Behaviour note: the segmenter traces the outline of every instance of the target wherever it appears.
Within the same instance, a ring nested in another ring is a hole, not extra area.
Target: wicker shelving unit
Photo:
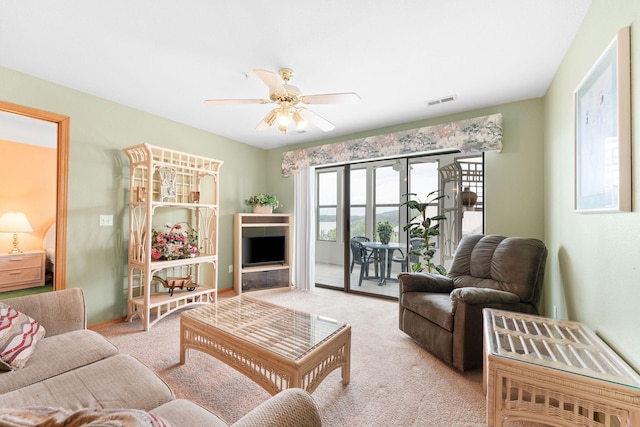
[[[128,320],[140,318],[145,331],[174,310],[190,305],[217,301],[219,189],[219,171],[223,161],[216,160],[146,144],[141,144],[124,149],[130,160],[129,234],[128,255]],[[186,223],[197,233],[197,245],[200,252],[195,256],[181,259],[155,260],[152,256],[152,238],[154,230],[169,224]],[[193,282],[187,289],[175,288],[172,293],[162,285],[165,278],[191,276]]]

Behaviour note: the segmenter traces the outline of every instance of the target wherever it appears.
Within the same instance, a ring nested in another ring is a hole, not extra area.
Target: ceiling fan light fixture
[[[279,109],[278,116],[278,124],[281,126],[288,126],[290,122],[289,112],[289,108],[284,106]]]
[[[274,124],[278,117],[278,113],[276,109],[272,110],[264,120],[266,124],[270,127]]]
[[[269,129],[276,121],[278,117],[278,111],[279,110],[275,109],[270,111],[266,117],[260,122],[256,129],[261,131],[264,130]]]
[[[296,125],[296,129],[299,131],[303,130],[306,128],[307,122],[300,114],[298,111],[294,111],[292,115],[293,120]]]
[[[275,72],[259,69],[252,70],[269,89],[269,99],[217,99],[205,100],[206,105],[251,104],[276,104],[276,108],[270,111],[264,119],[257,125],[256,130],[263,131],[276,125],[279,131],[286,134],[293,125],[292,120],[298,132],[303,132],[309,122],[325,132],[333,130],[335,125],[312,111],[305,109],[302,105],[313,104],[357,104],[361,99],[355,92],[341,93],[332,93],[309,95],[303,96],[299,88],[288,83],[295,73],[291,69],[285,68],[279,70],[279,77]],[[243,75],[246,80],[249,74],[245,72]]]

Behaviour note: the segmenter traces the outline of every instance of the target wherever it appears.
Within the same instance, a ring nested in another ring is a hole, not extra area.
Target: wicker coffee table
[[[351,328],[344,323],[332,319],[287,308],[243,296],[219,300],[216,304],[209,304],[181,313],[180,364],[186,363],[187,349],[196,349],[215,357],[246,375],[273,395],[287,388],[302,388],[311,393],[328,374],[338,368],[342,368],[342,383],[346,385],[350,380],[350,354]]]

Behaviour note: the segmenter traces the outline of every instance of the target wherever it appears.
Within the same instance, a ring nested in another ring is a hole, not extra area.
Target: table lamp
[[[34,232],[24,213],[18,212],[7,212],[0,217],[0,232],[13,233],[13,249],[8,253],[12,254],[23,253],[18,247],[18,240],[17,233]]]

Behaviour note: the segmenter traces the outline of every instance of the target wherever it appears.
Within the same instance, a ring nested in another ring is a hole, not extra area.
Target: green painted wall
[[[69,190],[68,203],[67,288],[80,287],[86,291],[89,324],[99,323],[126,315],[128,198],[128,159],[122,149],[143,142],[222,160],[220,205],[221,209],[219,245],[220,252],[219,289],[232,288],[232,274],[228,273],[228,265],[233,264],[233,214],[244,209],[243,200],[253,193],[265,191],[265,151],[121,105],[4,68],[0,67],[0,99],[6,101],[70,116]],[[115,227],[98,227],[99,214],[113,214]]]
[[[640,3],[636,0],[593,0],[591,7],[544,100],[545,144],[545,240],[550,250],[545,297],[547,309],[557,306],[558,317],[581,321],[593,329],[636,368],[640,370],[640,340],[637,330],[640,319],[640,289],[638,275],[640,268],[640,254],[637,238],[640,234],[640,216],[636,208],[639,194],[640,163],[632,158],[632,196],[633,212],[610,214],[578,214],[573,212],[574,166],[573,92],[621,27],[631,25],[631,61],[640,56],[640,33],[637,23],[640,18]],[[640,67],[632,67],[632,110],[640,103]],[[636,130],[640,129],[640,116],[632,112],[632,156],[639,152]]]

